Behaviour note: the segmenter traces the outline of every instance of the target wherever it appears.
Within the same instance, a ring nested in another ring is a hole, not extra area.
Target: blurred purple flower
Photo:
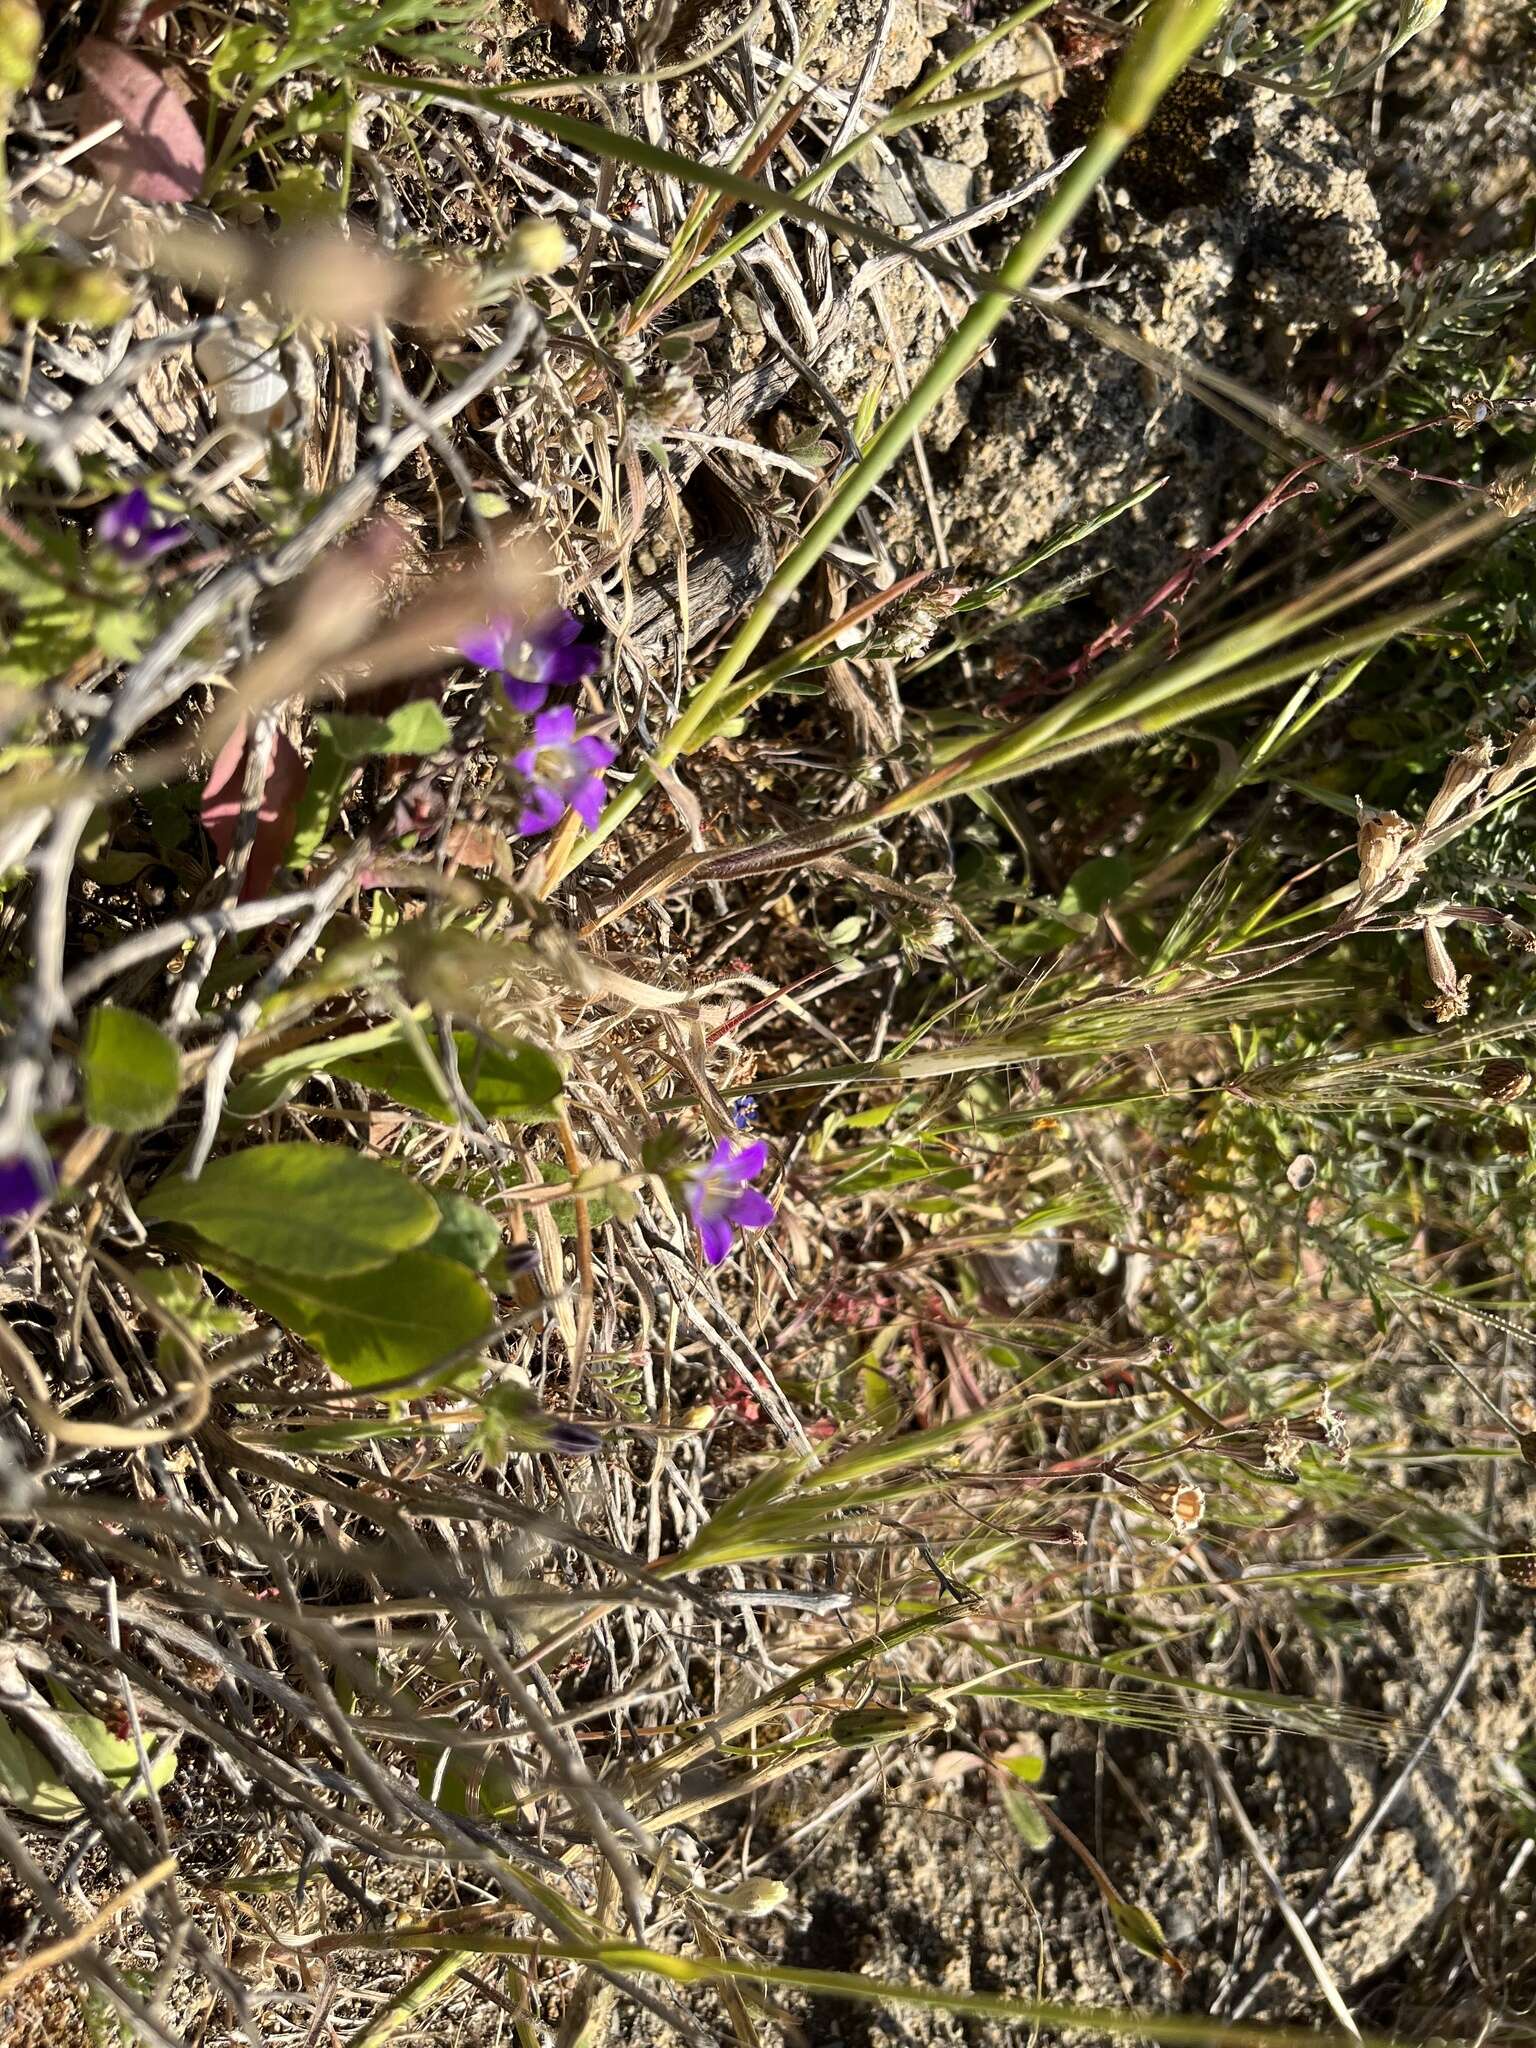
[[[775,1208],[768,1198],[747,1184],[766,1170],[767,1148],[761,1141],[736,1147],[729,1138],[722,1138],[707,1161],[688,1172],[685,1181],[689,1209],[697,1229],[705,1258],[711,1268],[720,1265],[731,1252],[736,1230],[765,1228],[775,1220]]]
[[[602,1449],[602,1438],[598,1431],[584,1424],[556,1418],[549,1422],[549,1449],[564,1456],[575,1457],[594,1455]]]
[[[190,537],[191,528],[185,521],[166,520],[154,506],[143,487],[136,487],[108,505],[99,516],[96,525],[97,538],[127,564],[145,564],[180,546]]]
[[[510,766],[523,783],[523,805],[515,827],[525,837],[552,830],[569,806],[589,830],[597,828],[606,794],[602,773],[616,758],[614,747],[596,735],[576,735],[574,709],[565,705],[540,714],[533,723],[532,745],[512,755]]]
[[[485,670],[498,674],[511,708],[522,714],[541,710],[551,689],[579,682],[600,665],[601,647],[580,640],[581,622],[572,611],[556,608],[530,624],[505,615],[461,635],[456,644],[466,660]]]
[[[14,1153],[0,1158],[0,1220],[15,1220],[26,1216],[44,1204],[53,1192],[52,1176],[36,1157],[26,1153]]]

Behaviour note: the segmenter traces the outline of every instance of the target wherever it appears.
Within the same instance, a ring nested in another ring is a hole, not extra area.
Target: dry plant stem
[[[7,1996],[33,1976],[71,1959],[109,1925],[116,1916],[174,1873],[177,1859],[172,1855],[167,1855],[145,1872],[131,1880],[110,1898],[70,1936],[63,1937],[32,1952],[0,1975],[0,1997]]]
[[[658,771],[670,767],[704,728],[781,611],[889,469],[899,460],[929,415],[986,350],[993,335],[1101,179],[1153,115],[1159,99],[1224,10],[1224,0],[1171,0],[1150,17],[1111,89],[1105,117],[1036,220],[1015,245],[997,273],[899,407],[884,422],[857,465],[845,472],[821,511],[777,571],[717,666],[660,742],[655,758]],[[552,860],[548,888],[609,837],[652,785],[655,777],[643,769],[609,805],[597,832],[584,835],[561,869]]]
[[[1298,1917],[1302,1929],[1310,1929],[1320,1918],[1335,1887],[1350,1872],[1397,1807],[1469,1681],[1482,1654],[1487,1605],[1488,1570],[1485,1563],[1479,1574],[1471,1632],[1464,1650],[1409,1753],[1377,1798],[1318,1884]],[[1223,1986],[1214,2003],[1214,2010],[1228,2009],[1239,2021],[1253,2008],[1263,1987],[1283,1957],[1285,1944],[1276,1940],[1263,1954],[1229,1999]],[[1491,1467],[1488,1477],[1490,1504],[1495,1471]]]
[[[297,578],[367,511],[386,477],[521,358],[540,330],[539,314],[531,304],[520,300],[512,311],[500,342],[451,390],[388,439],[324,505],[300,533],[248,561],[231,565],[191,598],[125,678],[108,712],[93,734],[79,773],[90,787],[136,731],[180,694],[193,675],[176,669],[177,662],[198,635],[228,613]],[[34,973],[11,1044],[5,1072],[5,1104],[0,1119],[0,1149],[24,1150],[50,1068],[52,1031],[71,1014],[62,973],[68,888],[80,839],[96,801],[92,794],[65,801],[57,810],[47,848],[40,858],[34,925]],[[26,856],[43,813],[17,819],[0,845],[0,865],[13,866]]]
[[[1234,1785],[1213,1745],[1202,1736],[1200,1740],[1207,1766],[1221,1795],[1272,1895],[1292,1941],[1332,2012],[1346,2032],[1358,2041],[1360,2032],[1303,1920],[1287,1897],[1283,1882],[1266,1851]]]
[[[352,1949],[396,1949],[419,1953],[472,1953],[602,1964],[615,1971],[657,1975],[677,1984],[732,1982],[771,1985],[865,2003],[905,2005],[999,2020],[1065,2034],[1085,2033],[1166,2043],[1169,2048],[1327,2048],[1350,2037],[1291,2027],[1262,2027],[1209,2019],[1203,2015],[1070,2006],[982,1992],[952,1993],[927,1985],[893,1982],[855,1974],[735,1959],[700,1959],[608,1941],[593,1948],[563,1947],[486,1933],[399,1925],[376,1933],[362,1930],[289,1940],[294,1949],[323,1954]],[[1379,2037],[1367,2037],[1367,2048],[1389,2048]]]

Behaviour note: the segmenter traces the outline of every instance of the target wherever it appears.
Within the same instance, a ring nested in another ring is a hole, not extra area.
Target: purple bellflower
[[[722,1138],[706,1162],[690,1170],[685,1179],[687,1200],[706,1261],[712,1267],[718,1267],[730,1253],[737,1230],[765,1228],[775,1220],[776,1209],[766,1196],[747,1184],[766,1169],[768,1148],[760,1141],[738,1147],[728,1138]]]
[[[166,519],[158,512],[143,487],[136,487],[109,503],[96,522],[96,537],[125,563],[137,565],[146,564],[182,545],[190,536],[192,530],[186,522]]]
[[[569,806],[589,830],[597,828],[606,796],[603,773],[617,757],[611,744],[593,734],[577,736],[574,709],[564,705],[539,714],[534,720],[531,745],[511,756],[511,767],[522,783],[523,805],[515,829],[526,837],[552,830]]]
[[[0,1222],[15,1221],[27,1216],[44,1204],[53,1192],[52,1177],[41,1163],[27,1152],[0,1156]]]
[[[466,661],[497,675],[512,710],[526,715],[542,710],[551,689],[580,682],[600,665],[601,648],[580,640],[581,622],[572,611],[556,608],[530,624],[505,615],[494,618],[486,625],[463,633],[456,642]]]

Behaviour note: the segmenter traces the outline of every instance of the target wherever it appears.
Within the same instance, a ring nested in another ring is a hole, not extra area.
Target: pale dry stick
[[[89,1940],[75,1944],[70,1959],[133,2024],[151,2048],[190,2048],[184,2036],[169,2032],[160,2022],[149,2005],[129,1987]],[[74,1942],[79,1932],[64,1902],[31,1855],[21,1835],[13,1828],[4,1809],[0,1806],[0,1852],[19,1883],[40,1904],[59,1929],[61,1940]],[[252,2048],[261,2046],[242,2022],[240,2032]]]
[[[184,1171],[189,1179],[197,1179],[211,1154],[226,1093],[241,1042],[256,1027],[267,1000],[284,985],[292,971],[309,952],[342,901],[350,893],[370,854],[366,841],[341,858],[316,889],[314,906],[243,1001],[236,1007],[209,1058],[205,1074],[203,1108],[198,1135]]]
[[[1289,1934],[1330,2009],[1348,2033],[1358,2041],[1360,2032],[1335,1982],[1300,1915],[1287,1897],[1283,1882],[1268,1855],[1234,1785],[1213,1744],[1200,1732],[1196,1737],[1205,1753],[1206,1763],[1230,1813],[1268,1887]]]
[[[538,311],[521,300],[511,313],[501,339],[461,381],[395,434],[332,495],[302,531],[249,560],[230,565],[190,598],[126,677],[88,747],[79,778],[89,788],[141,725],[163,708],[163,687],[183,653],[199,635],[231,611],[297,578],[365,512],[387,477],[412,453],[458,414],[523,354],[541,328]],[[7,1064],[0,1150],[23,1151],[52,1061],[51,1041],[54,1028],[69,1017],[62,972],[68,887],[79,842],[94,807],[93,793],[61,804],[41,867],[38,905],[35,912],[35,968]],[[0,866],[14,865],[32,843],[37,813],[19,818],[0,848]]]
[[[120,1914],[150,1890],[171,1876],[177,1867],[177,1857],[168,1855],[147,1871],[133,1878],[109,1899],[70,1935],[62,1937],[34,1951],[0,1974],[0,1998],[5,1998],[34,1976],[72,1959]]]
[[[624,1828],[649,1856],[656,1850],[648,1830],[628,1813],[612,1790],[595,1779],[578,1750],[553,1723],[496,1642],[480,1624],[467,1605],[454,1602],[464,1639],[480,1651],[489,1669],[526,1726],[561,1772],[560,1788],[575,1817],[584,1822],[596,1850],[618,1884],[631,1925],[642,1938],[647,1922],[645,1887],[634,1864],[615,1832],[615,1826]]]
[[[242,905],[218,906],[160,924],[86,960],[64,979],[64,994],[72,1009],[119,976],[162,955],[173,954],[182,947],[206,939],[225,940],[314,910],[318,884],[305,889],[280,894]]]

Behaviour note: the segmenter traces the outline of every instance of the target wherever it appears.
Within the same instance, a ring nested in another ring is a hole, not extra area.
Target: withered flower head
[[[1493,765],[1493,746],[1491,738],[1485,734],[1451,757],[1440,789],[1425,814],[1424,831],[1432,831],[1452,817],[1487,781]]]
[[[1168,1509],[1174,1533],[1179,1536],[1191,1533],[1200,1526],[1205,1512],[1206,1498],[1202,1489],[1191,1483],[1184,1483],[1175,1489],[1169,1498]]]
[[[1362,811],[1357,842],[1360,866],[1360,892],[1367,895],[1382,884],[1395,866],[1410,830],[1409,822],[1393,810],[1367,815]]]
[[[1455,967],[1435,919],[1432,915],[1424,924],[1423,931],[1427,971],[1437,994],[1426,1005],[1438,1022],[1448,1022],[1468,1015],[1468,1003],[1464,984]]]
[[[1264,1436],[1264,1471],[1283,1477],[1296,1478],[1299,1470],[1299,1444],[1286,1417],[1278,1416],[1269,1423]]]
[[[1492,798],[1510,786],[1536,764],[1536,720],[1530,720],[1519,728],[1510,738],[1505,758],[1491,774],[1486,793]]]

